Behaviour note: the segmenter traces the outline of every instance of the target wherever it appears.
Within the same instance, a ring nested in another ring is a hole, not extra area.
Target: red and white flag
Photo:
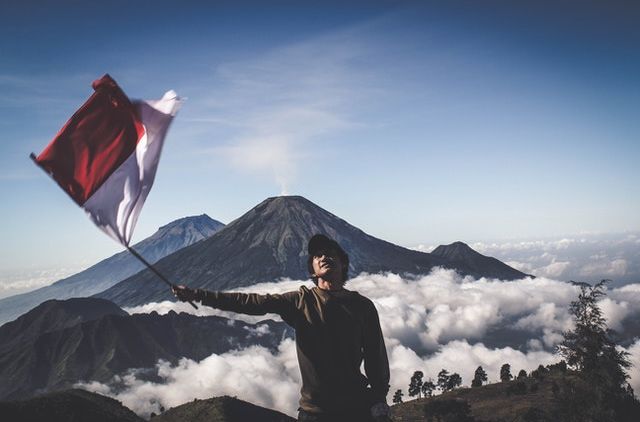
[[[153,183],[167,130],[181,103],[176,93],[170,90],[158,101],[130,101],[114,80],[108,74],[91,84],[95,91],[82,107],[74,114],[40,155],[32,157],[89,216],[99,228],[123,245],[128,246],[139,214]]]

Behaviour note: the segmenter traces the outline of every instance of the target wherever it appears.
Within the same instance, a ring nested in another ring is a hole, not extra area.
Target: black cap
[[[317,235],[312,236],[308,243],[308,254],[311,256],[315,255],[316,252],[323,250],[334,250],[342,256],[347,256],[346,252],[344,251],[336,241],[324,235],[320,234],[315,234]]]

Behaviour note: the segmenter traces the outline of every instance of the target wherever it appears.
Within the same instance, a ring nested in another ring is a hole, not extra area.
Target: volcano
[[[411,250],[371,236],[342,219],[300,196],[281,196],[267,199],[207,239],[182,249],[158,261],[156,267],[176,283],[212,290],[226,290],[284,278],[297,279],[308,279],[306,243],[313,234],[322,233],[338,241],[350,257],[349,274],[389,272],[404,274],[427,274],[435,265],[453,269],[463,274],[477,277],[490,276],[481,266],[471,267],[466,262],[432,254]],[[173,299],[167,287],[156,279],[152,272],[145,270],[96,295],[96,297],[110,300],[121,306],[134,306],[146,303]],[[502,278],[508,280],[522,278],[526,275],[500,262]]]

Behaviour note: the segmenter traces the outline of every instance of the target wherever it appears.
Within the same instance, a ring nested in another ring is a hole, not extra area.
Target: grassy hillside
[[[434,397],[408,401],[391,407],[393,421],[428,421],[430,416],[435,422],[437,414],[441,416],[443,421],[459,421],[472,420],[486,422],[493,422],[542,421],[551,420],[557,404],[555,392],[565,385],[571,376],[560,373],[549,373],[540,379],[528,378],[506,382],[490,384],[474,388],[459,388]],[[467,405],[469,412],[466,417],[464,409]]]
[[[170,409],[158,416],[152,416],[151,422],[181,422],[185,421],[200,422],[246,422],[250,421],[271,422],[294,422],[293,418],[274,410],[268,409],[234,398],[226,396],[202,400],[196,400]]]

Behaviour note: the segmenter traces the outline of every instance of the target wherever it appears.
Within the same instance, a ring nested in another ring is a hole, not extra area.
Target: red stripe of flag
[[[144,134],[145,129],[134,107],[121,89],[109,75],[105,75],[91,84],[95,91],[80,109],[76,112],[44,150],[35,160],[71,197],[81,207],[114,171],[135,152],[137,144]]]

